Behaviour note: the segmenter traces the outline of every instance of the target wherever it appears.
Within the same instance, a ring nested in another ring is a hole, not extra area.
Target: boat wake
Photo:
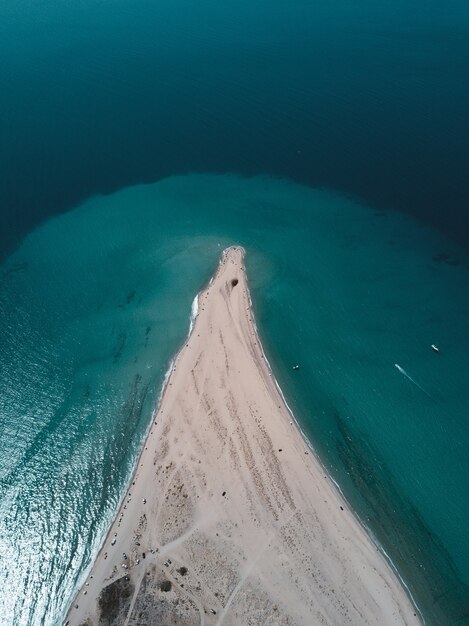
[[[436,402],[436,400],[418,383],[398,364],[396,363],[394,364],[397,370],[403,375],[413,384],[420,390],[429,398],[434,402]]]

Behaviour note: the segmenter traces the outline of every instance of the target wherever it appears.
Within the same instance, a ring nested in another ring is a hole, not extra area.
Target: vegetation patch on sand
[[[126,577],[122,577],[104,588],[101,593],[98,601],[100,612],[100,617],[99,622],[100,626],[111,626],[122,622],[121,617],[127,614],[130,604],[134,589],[133,584]]]

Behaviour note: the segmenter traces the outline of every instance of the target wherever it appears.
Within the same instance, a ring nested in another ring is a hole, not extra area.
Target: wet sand
[[[285,404],[263,354],[254,324],[241,247],[226,250],[213,281],[198,297],[199,310],[191,335],[176,358],[129,489],[85,584],[72,603],[67,619],[70,625],[199,625],[297,624],[376,625],[421,623],[409,598],[393,570],[353,514],[300,433]]]

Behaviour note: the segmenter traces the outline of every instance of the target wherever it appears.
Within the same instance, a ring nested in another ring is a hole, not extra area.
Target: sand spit
[[[243,249],[231,248],[224,253],[214,280],[198,297],[198,313],[189,339],[177,356],[129,489],[83,588],[79,591],[66,618],[71,626],[261,625],[370,624],[420,624],[414,608],[392,569],[351,512],[298,431],[284,403],[265,359],[255,330],[243,262]]]

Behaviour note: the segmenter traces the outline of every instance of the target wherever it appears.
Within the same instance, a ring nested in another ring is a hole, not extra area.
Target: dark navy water
[[[464,2],[324,2],[143,2],[83,0],[79,2],[4,1],[0,6],[0,281],[0,561],[4,577],[0,597],[2,623],[15,626],[60,624],[68,603],[97,549],[129,476],[170,359],[186,335],[191,300],[212,273],[223,245],[244,244],[260,332],[277,376],[305,432],[364,523],[394,563],[429,624],[469,624],[469,543],[466,530],[469,514],[468,327],[469,161],[469,10]],[[302,368],[293,376],[290,364],[299,362]],[[441,349],[438,355],[429,348],[435,341]]]
[[[0,76],[2,88],[0,115],[0,154],[1,242],[11,248],[30,227],[93,194],[112,191],[136,182],[152,182],[170,174],[200,171],[263,173],[285,176],[313,186],[328,186],[363,199],[367,204],[411,212],[464,242],[468,243],[469,153],[468,9],[465,0],[358,1],[341,0],[229,2],[181,0],[173,1],[92,0],[76,2],[6,0],[0,7]]]

